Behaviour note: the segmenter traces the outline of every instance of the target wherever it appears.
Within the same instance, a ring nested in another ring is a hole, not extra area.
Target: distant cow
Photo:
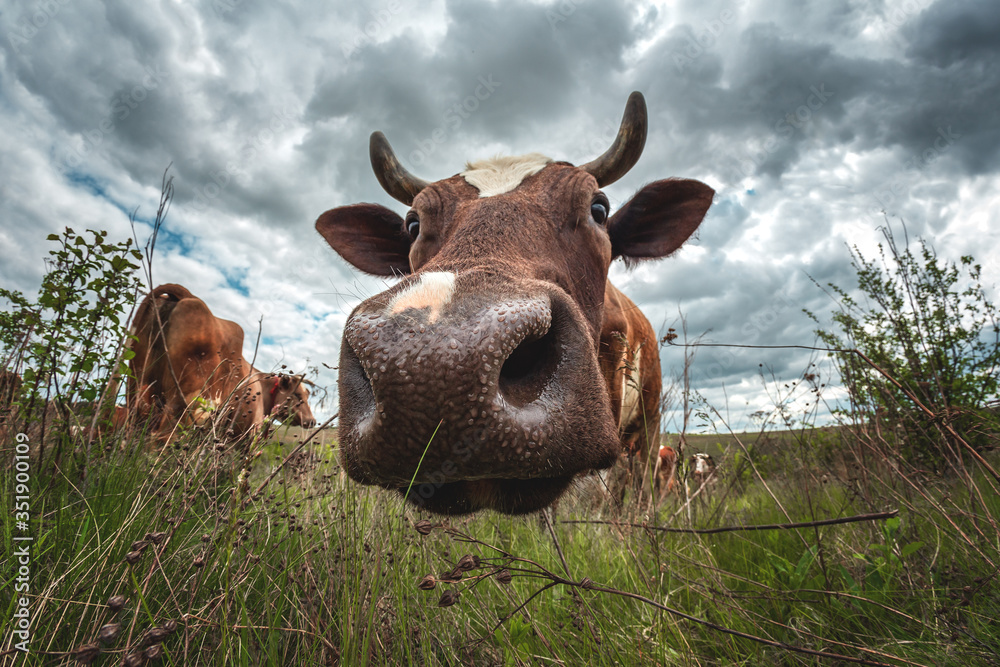
[[[664,445],[660,446],[654,472],[654,493],[657,500],[657,504],[661,503],[668,494],[673,492],[676,482],[677,453],[672,447]]]
[[[179,422],[198,424],[220,413],[226,417],[226,426],[239,435],[251,432],[263,421],[264,410],[260,383],[248,381],[250,367],[242,357],[244,332],[236,322],[216,318],[205,303],[181,285],[166,284],[158,287],[145,297],[136,311],[132,326],[134,355],[129,362],[131,373],[127,383],[126,396],[127,412],[142,419],[152,418],[152,428],[160,437],[168,437]]]
[[[714,483],[716,478],[716,466],[712,457],[706,453],[696,453],[689,458],[689,470],[688,474],[689,478],[693,483],[696,491],[700,487]]]
[[[632,93],[615,143],[598,159],[578,167],[537,154],[489,159],[468,164],[462,173],[436,182],[425,181],[405,170],[380,131],[371,136],[370,157],[378,181],[389,194],[410,208],[403,218],[379,204],[358,204],[329,210],[316,221],[317,230],[342,257],[361,271],[380,276],[404,276],[398,284],[356,306],[345,324],[339,367],[340,441],[343,465],[354,480],[406,492],[410,501],[439,513],[464,513],[486,508],[514,514],[539,510],[558,498],[578,473],[610,467],[623,451],[630,459],[647,465],[659,431],[660,367],[654,331],[636,305],[608,282],[608,266],[618,257],[629,263],[670,255],[696,230],[712,202],[713,189],[695,180],[671,179],[649,183],[612,215],[610,201],[601,189],[623,177],[640,157],[647,133],[646,109],[641,93]]]
[[[304,376],[278,373],[264,373],[251,366],[251,372],[259,377],[260,382],[263,411],[264,416],[271,416],[285,423],[306,428],[311,428],[315,426],[316,422],[308,403],[310,395]]]

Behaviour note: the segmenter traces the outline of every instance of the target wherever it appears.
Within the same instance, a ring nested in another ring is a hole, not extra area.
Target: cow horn
[[[618,133],[612,146],[598,158],[580,167],[595,177],[601,187],[609,185],[624,176],[637,162],[643,150],[647,133],[647,112],[643,94],[635,90],[629,97]]]
[[[377,130],[370,136],[370,156],[372,167],[379,182],[386,192],[395,199],[409,206],[419,192],[430,184],[412,174],[401,165],[384,134]]]

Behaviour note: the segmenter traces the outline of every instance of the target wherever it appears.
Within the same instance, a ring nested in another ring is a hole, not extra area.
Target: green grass
[[[252,448],[258,457],[194,434],[162,452],[151,450],[140,437],[108,440],[90,454],[63,455],[60,466],[32,461],[31,655],[14,655],[10,621],[16,563],[6,558],[3,567],[2,664],[74,664],[80,646],[100,645],[92,664],[121,664],[130,653],[163,650],[158,664],[618,665],[765,665],[842,664],[838,661],[792,651],[789,646],[888,664],[985,665],[1000,662],[1000,588],[998,584],[1000,500],[996,481],[974,467],[966,479],[931,477],[872,458],[862,470],[843,463],[868,451],[861,435],[825,431],[757,440],[751,453],[767,487],[720,438],[721,477],[709,497],[676,515],[681,499],[673,497],[654,513],[633,508],[616,515],[591,478],[559,504],[554,541],[538,515],[514,519],[490,513],[444,520],[403,506],[398,496],[345,480],[330,433],[307,446],[270,477],[303,435],[296,429]],[[896,519],[794,529],[711,534],[671,533],[653,527],[694,528],[813,521],[898,508]],[[12,436],[4,435],[1,498],[4,549],[18,533],[13,518]],[[480,560],[456,581],[442,582],[468,553]],[[655,605],[593,586],[639,596],[714,625],[685,620]],[[116,637],[102,644],[97,637],[108,623],[121,626]],[[438,606],[445,590],[460,594],[457,604]],[[519,607],[553,579],[545,572],[578,585],[557,583]],[[770,645],[724,632],[720,627],[780,644]],[[436,578],[432,591],[416,586],[428,574]],[[119,611],[106,604],[116,594],[127,600]],[[513,576],[508,584],[497,574],[506,568]]]

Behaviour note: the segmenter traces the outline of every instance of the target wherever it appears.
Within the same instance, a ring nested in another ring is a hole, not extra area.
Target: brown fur
[[[621,436],[621,451],[627,477],[631,477],[632,487],[639,489],[644,475],[644,467],[650,463],[651,453],[655,452],[659,440],[661,379],[657,339],[649,321],[632,301],[609,282],[605,294],[603,326],[601,330],[599,358],[603,377],[608,387],[614,419],[618,425]],[[623,389],[636,380],[629,375],[631,369],[638,369],[639,404],[631,415],[622,415]],[[625,491],[624,483],[615,493],[621,501]]]
[[[713,191],[697,181],[669,180],[649,184],[603,225],[592,218],[592,204],[605,201],[593,175],[564,162],[552,162],[508,192],[485,198],[460,175],[424,186],[414,198],[409,216],[419,217],[419,234],[411,242],[404,220],[381,206],[362,204],[330,210],[318,219],[316,227],[333,248],[359,269],[378,275],[412,274],[397,285],[359,305],[347,320],[340,364],[340,432],[342,457],[349,476],[363,483],[410,490],[409,500],[435,511],[461,513],[487,507],[510,513],[533,511],[552,502],[578,473],[611,465],[622,454],[646,463],[658,440],[660,377],[657,342],[651,326],[632,301],[607,282],[609,265],[617,256],[632,261],[665,256],[681,245],[696,228],[711,203]],[[415,285],[427,272],[450,272],[456,277],[451,301],[388,312],[395,296]],[[622,424],[622,377],[633,366],[639,367],[640,410]],[[508,367],[526,366],[522,377],[504,387]]]
[[[247,381],[251,366],[242,358],[243,330],[237,323],[214,317],[206,304],[181,285],[166,284],[158,287],[146,296],[138,308],[132,324],[134,356],[129,362],[131,372],[126,389],[126,413],[140,421],[149,419],[154,432],[161,438],[168,438],[179,423],[201,423],[213,416],[204,402],[214,405],[218,413],[214,417],[225,416],[224,427],[232,429],[235,434],[242,435],[252,430],[264,420],[259,381]]]
[[[317,424],[308,403],[310,395],[303,376],[277,373],[265,373],[251,367],[251,374],[255,376],[260,386],[263,412],[264,416],[272,416],[296,426],[311,428]]]
[[[672,447],[664,445],[659,448],[654,475],[654,490],[657,500],[657,504],[661,503],[668,494],[672,493],[676,485],[677,452]]]

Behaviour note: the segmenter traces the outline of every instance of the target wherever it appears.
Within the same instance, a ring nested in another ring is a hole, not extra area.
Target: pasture
[[[513,517],[487,511],[452,518],[423,513],[394,493],[349,482],[342,468],[336,431],[277,427],[272,417],[249,440],[224,437],[224,408],[197,428],[182,424],[168,442],[140,426],[96,429],[69,408],[91,405],[127,360],[123,340],[129,296],[137,289],[123,263],[139,257],[128,242],[113,246],[99,233],[90,243],[66,230],[37,303],[4,289],[15,310],[0,312],[0,340],[22,377],[5,372],[0,423],[0,505],[4,548],[0,659],[4,665],[147,664],[194,665],[731,665],[986,665],[1000,663],[1000,462],[995,411],[997,346],[973,329],[965,358],[983,362],[967,382],[927,382],[885,353],[878,361],[907,382],[839,368],[854,399],[832,427],[812,428],[823,386],[811,370],[771,394],[779,399],[757,433],[732,433],[713,407],[694,399],[683,406],[703,423],[698,434],[663,434],[660,441],[679,450],[681,482],[659,507],[650,501],[650,480],[618,507],[599,476],[580,476],[555,510]],[[700,493],[684,480],[686,461],[697,452],[709,453],[718,465],[715,482]],[[788,416],[791,392],[809,392],[811,406],[798,423]],[[933,389],[955,386],[969,390],[960,402]],[[662,402],[687,393],[686,387],[666,386]],[[187,407],[209,411],[203,400]],[[935,339],[920,346],[940,350]]]
[[[892,456],[892,443],[856,423],[838,428],[724,436],[688,436],[688,452],[709,450],[720,465],[718,482],[685,509],[682,491],[654,511],[646,498],[630,498],[620,512],[603,497],[596,477],[580,481],[555,514],[509,517],[490,512],[447,519],[405,507],[397,494],[349,483],[339,468],[335,433],[325,430],[306,443],[303,429],[274,430],[248,447],[225,444],[194,430],[160,451],[147,445],[143,432],[110,435],[89,443],[64,431],[59,460],[31,461],[30,654],[26,659],[13,653],[12,595],[4,595],[3,664],[156,664],[643,665],[790,664],[987,665],[1000,661],[1000,589],[998,585],[1000,498],[996,480],[971,460],[961,475],[939,476]],[[4,434],[2,509],[5,550],[19,532],[12,507],[15,437]],[[9,592],[19,570],[14,558],[4,558],[3,583]],[[736,530],[742,526],[805,523],[792,529]],[[1000,465],[995,449],[984,461],[995,469]],[[825,521],[878,514],[846,524]]]

